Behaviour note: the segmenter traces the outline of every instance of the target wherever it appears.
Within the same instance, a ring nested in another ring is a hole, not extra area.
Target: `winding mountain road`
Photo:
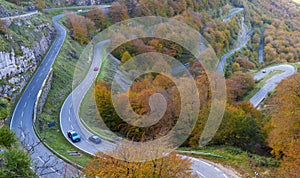
[[[98,145],[90,142],[87,138],[92,135],[80,122],[78,115],[80,103],[97,76],[99,72],[93,70],[93,66],[100,66],[102,61],[102,46],[109,41],[103,41],[95,46],[93,61],[88,73],[80,85],[71,93],[62,106],[60,116],[60,124],[63,134],[70,143],[81,150],[92,155],[97,152],[101,151],[114,150],[114,144],[110,142],[106,141]],[[60,19],[64,15],[59,15],[52,18],[54,25],[57,31],[57,36],[49,51],[24,91],[17,104],[14,110],[10,126],[11,130],[15,131],[18,138],[22,140],[27,139],[29,144],[34,144],[40,142],[34,131],[32,118],[35,101],[44,81],[50,70],[63,44],[66,34],[66,30],[58,22],[59,17]],[[39,144],[35,149],[32,155],[32,158],[38,166],[45,166],[45,161],[48,165],[55,163],[54,167],[38,170],[38,174],[46,174],[48,175],[43,177],[61,177],[63,174],[63,169],[61,169],[67,165],[63,161],[51,153],[43,144]],[[227,175],[213,164],[201,159],[192,158],[193,164],[193,170],[201,177],[208,177],[225,178],[229,176]],[[235,52],[239,50],[246,45],[248,40],[253,34],[249,33],[244,42],[235,49],[225,55],[221,58],[219,66],[217,70],[223,73],[226,63],[226,59]],[[66,131],[73,129],[77,131],[81,135],[82,139],[79,143],[73,143],[67,138]],[[284,78],[291,75],[291,68],[287,66],[281,66],[278,70],[280,70],[286,69],[286,74],[281,76],[280,79],[270,79],[274,83],[268,88],[265,91],[269,90],[269,88],[273,88],[275,84]],[[257,99],[253,99],[254,104],[261,102],[261,98],[265,96],[265,92],[261,92],[261,94],[257,94]],[[264,77],[267,73],[265,74],[257,74],[256,78]],[[270,68],[270,70],[276,70],[276,68]],[[50,156],[51,158],[49,162],[47,160]]]
[[[274,71],[283,71],[283,73],[273,75],[273,76],[266,81],[264,86],[250,99],[250,103],[253,104],[253,105],[256,109],[262,101],[267,97],[268,93],[275,89],[278,84],[279,83],[284,79],[288,77],[293,75],[296,71],[294,67],[290,65],[286,64],[285,65],[281,65],[269,67],[259,72],[255,75],[254,74],[254,79],[258,81],[264,78],[270,73]]]
[[[227,22],[227,21],[231,20],[232,17],[238,13],[244,10],[244,8],[234,8],[236,9],[232,9],[232,11],[227,17],[223,19],[223,22]]]
[[[20,98],[15,108],[11,119],[10,128],[12,130],[15,132],[17,137],[24,141],[26,145],[34,145],[40,142],[39,138],[36,135],[33,126],[33,113],[36,100],[39,92],[45,79],[50,71],[55,60],[63,44],[64,40],[66,36],[66,31],[63,26],[58,23],[58,19],[60,19],[64,15],[59,15],[52,18],[55,28],[57,32],[56,38],[41,64],[33,76],[31,80],[28,84]],[[63,168],[67,166],[62,160],[58,158],[42,144],[37,144],[32,152],[32,158],[34,162],[37,166],[42,168],[37,169],[37,173],[40,175],[44,175],[44,177],[55,177],[62,176],[64,172]],[[46,167],[49,166],[49,168]]]
[[[98,75],[98,72],[93,70],[95,66],[100,66],[101,69],[102,57],[102,46],[109,41],[105,41],[97,44],[94,48],[94,55],[93,59],[92,64],[85,78],[73,91],[67,98],[63,105],[61,109],[60,116],[60,124],[63,134],[68,141],[76,147],[86,153],[93,155],[98,152],[109,151],[113,151],[116,145],[111,142],[103,140],[102,144],[95,144],[88,140],[89,136],[94,135],[88,131],[82,124],[79,117],[79,108],[82,100]],[[226,174],[213,164],[201,159],[191,158],[193,171],[201,177],[206,178],[204,177],[224,178],[228,177]],[[67,133],[68,130],[75,130],[82,138],[80,142],[74,143],[68,138]]]
[[[236,52],[240,50],[241,48],[245,47],[248,42],[249,38],[253,35],[254,31],[250,31],[246,36],[240,45],[234,49],[222,56],[220,60],[219,64],[216,70],[220,73],[223,73],[225,68],[227,58],[232,55]]]

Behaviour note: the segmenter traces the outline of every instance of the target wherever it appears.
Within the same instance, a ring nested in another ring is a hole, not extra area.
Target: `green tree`
[[[32,169],[30,168],[31,164],[31,160],[28,154],[20,150],[14,149],[9,149],[11,150],[7,150],[2,154],[0,156],[0,177],[10,178],[23,177],[36,177],[36,176]]]
[[[2,145],[6,147],[12,147],[13,145],[14,143],[15,145],[16,141],[15,133],[11,131],[10,130],[7,126],[2,126],[4,127],[0,128],[0,145]]]
[[[262,129],[262,125],[260,122],[262,119],[262,115],[255,113],[255,109],[249,104],[247,105],[243,104],[242,106],[236,105],[230,105],[228,104],[220,127],[215,136],[210,144],[215,145],[222,145],[235,146],[252,152],[256,152],[254,147],[255,143],[264,144],[265,135]]]
[[[7,100],[3,98],[0,98],[0,120],[2,120],[6,118],[8,116],[9,112],[9,104]]]

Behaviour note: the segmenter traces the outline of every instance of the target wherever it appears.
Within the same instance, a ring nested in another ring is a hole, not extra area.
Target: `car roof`
[[[93,135],[92,138],[97,139],[99,139],[99,137],[95,135]]]

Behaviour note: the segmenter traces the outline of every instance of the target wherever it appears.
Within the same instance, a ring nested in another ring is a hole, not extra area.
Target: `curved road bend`
[[[98,74],[98,70],[97,72],[93,70],[94,66],[101,66],[102,60],[102,48],[104,44],[108,42],[107,40],[96,45],[94,49],[94,55],[92,64],[85,79],[79,85],[68,97],[64,103],[61,109],[60,118],[60,125],[63,133],[66,139],[72,144],[79,149],[83,151],[92,155],[100,151],[111,151],[115,148],[115,144],[104,140],[101,144],[97,145],[89,141],[88,138],[92,135],[81,123],[79,117],[79,107],[83,98],[91,86]],[[192,167],[194,172],[201,177],[205,177],[224,178],[229,177],[225,173],[218,168],[212,164],[206,161],[199,159],[191,158],[192,162],[194,163]],[[74,143],[68,138],[67,133],[68,130],[75,130],[81,136],[82,140],[78,143]]]
[[[246,45],[250,37],[253,35],[254,31],[250,31],[246,36],[242,43],[237,47],[231,51],[222,56],[220,60],[219,64],[216,70],[220,73],[223,73],[225,68],[227,58],[232,55],[236,52],[238,51]]]
[[[253,105],[256,109],[262,101],[267,97],[268,93],[275,89],[279,82],[280,82],[284,79],[292,75],[296,72],[294,67],[286,64],[287,65],[281,65],[270,67],[267,68],[257,73],[254,77],[254,79],[258,81],[266,77],[270,72],[275,71],[284,71],[283,73],[274,75],[269,79],[266,81],[264,86],[250,99],[250,103],[253,104]],[[264,71],[265,71],[265,73],[261,72]]]
[[[230,13],[227,17],[223,19],[223,22],[227,22],[227,21],[231,20],[232,17],[236,14],[244,10],[244,8],[236,8],[232,10],[234,11]]]
[[[64,40],[66,36],[66,31],[63,26],[58,23],[58,19],[60,19],[64,15],[59,15],[52,18],[57,34],[56,38],[41,64],[33,76],[31,80],[28,84],[18,102],[14,110],[10,125],[10,129],[16,133],[16,136],[22,140],[26,139],[26,144],[32,145],[40,142],[39,138],[36,135],[33,128],[33,112],[38,93],[40,90],[44,81],[48,74],[63,44]],[[37,145],[32,153],[32,158],[35,163],[39,166],[44,165],[46,160],[51,156],[51,161],[47,162],[48,167],[53,164],[57,165],[51,168],[43,169],[38,169],[37,172],[39,175],[44,174],[48,174],[43,177],[61,177],[63,173],[63,169],[66,165],[63,161],[59,159],[42,144]]]

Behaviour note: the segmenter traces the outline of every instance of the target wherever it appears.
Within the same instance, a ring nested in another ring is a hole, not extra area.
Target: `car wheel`
[[[81,139],[76,139],[75,142],[79,142],[80,140]]]

